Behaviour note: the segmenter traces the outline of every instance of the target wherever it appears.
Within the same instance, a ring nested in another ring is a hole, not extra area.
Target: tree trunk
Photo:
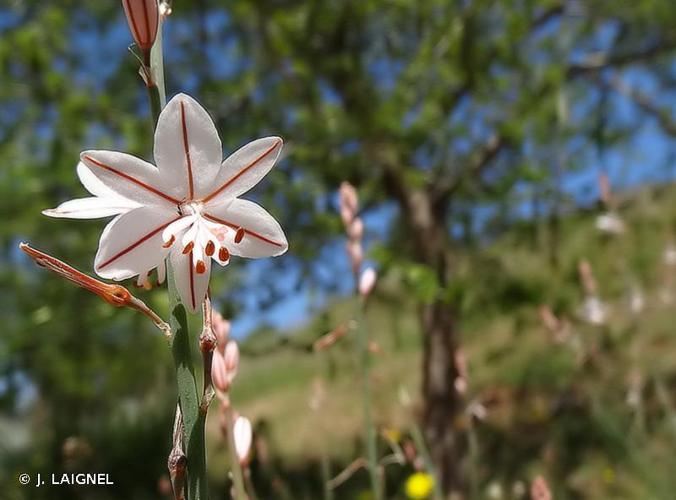
[[[460,411],[461,403],[459,395],[455,388],[454,382],[458,375],[456,363],[457,338],[455,314],[448,303],[439,300],[421,307],[421,320],[424,334],[423,381],[424,412],[423,423],[426,439],[444,492],[461,491],[463,487],[460,472],[461,460],[464,454],[463,447],[459,441],[459,436],[454,427]]]
[[[429,192],[423,189],[406,191],[402,190],[399,197],[404,214],[414,238],[416,259],[434,271],[439,285],[439,292],[433,302],[420,304],[420,318],[424,341],[424,350],[422,370],[422,393],[424,402],[423,427],[428,447],[444,492],[448,493],[453,491],[462,493],[464,486],[460,470],[465,451],[464,439],[456,430],[456,425],[462,409],[462,400],[455,388],[455,381],[458,376],[457,357],[458,345],[457,318],[446,292],[450,283],[450,245],[446,222],[445,204],[435,207]]]

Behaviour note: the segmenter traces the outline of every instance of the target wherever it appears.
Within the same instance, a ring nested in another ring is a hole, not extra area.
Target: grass
[[[599,234],[593,226],[597,210],[568,214],[563,221],[558,267],[551,267],[545,227],[526,223],[476,251],[457,251],[455,288],[463,316],[462,341],[469,363],[470,387],[466,402],[478,401],[487,408],[487,418],[475,425],[479,452],[476,464],[482,495],[500,488],[504,498],[519,498],[517,486],[527,484],[538,473],[546,476],[557,498],[668,498],[676,488],[674,447],[676,443],[676,333],[673,326],[673,307],[661,300],[666,272],[661,257],[674,225],[676,188],[632,192],[619,210],[630,228],[625,235],[612,238]],[[353,332],[326,352],[314,353],[306,347],[329,329],[350,319],[350,301],[339,299],[301,329],[288,335],[281,347],[268,349],[279,342],[274,332],[261,332],[244,343],[241,370],[233,391],[233,401],[239,410],[257,422],[266,422],[271,449],[279,461],[291,467],[319,460],[322,453],[329,453],[336,472],[358,455],[361,429],[357,366],[350,343],[354,341]],[[415,307],[394,271],[379,287],[367,313],[368,330],[381,349],[373,364],[374,412],[379,428],[398,428],[406,437],[411,421],[417,416],[420,402],[415,398],[420,385],[421,342]],[[582,295],[577,276],[577,264],[582,258],[590,260],[600,287],[599,294],[612,309],[608,323],[600,328],[586,324],[578,316]],[[538,318],[538,306],[548,304],[572,325],[573,338],[563,345],[555,343]],[[630,313],[627,303],[628,289],[639,283],[646,296],[646,309],[639,314]],[[402,387],[415,397],[412,409],[402,406],[399,395]],[[632,388],[640,394],[639,402],[627,402]],[[467,418],[453,424],[466,430]],[[363,476],[354,479],[366,484]]]

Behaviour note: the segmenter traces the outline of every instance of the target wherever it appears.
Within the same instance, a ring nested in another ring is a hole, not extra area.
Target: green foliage
[[[255,136],[275,133],[286,137],[288,155],[259,195],[283,220],[293,250],[256,284],[273,304],[285,291],[278,285],[324,286],[315,260],[341,230],[332,197],[342,179],[358,184],[367,216],[373,208],[396,207],[391,221],[374,220],[382,237],[368,253],[381,266],[384,302],[373,308],[372,326],[388,357],[376,366],[388,384],[375,403],[397,425],[411,418],[391,406],[398,385],[417,388],[420,338],[415,306],[440,297],[463,313],[476,393],[503,385],[518,411],[504,422],[490,422],[480,428],[482,483],[528,478],[545,466],[554,479],[557,496],[667,498],[673,482],[656,463],[672,469],[673,412],[655,395],[650,397],[645,428],[625,433],[631,419],[617,382],[625,378],[637,328],[623,318],[606,339],[616,349],[603,354],[602,366],[580,370],[573,357],[544,344],[532,309],[546,302],[558,313],[574,316],[580,298],[575,269],[581,257],[592,261],[604,295],[619,301],[632,279],[654,291],[661,285],[663,270],[656,265],[674,221],[671,190],[635,200],[625,217],[633,232],[622,241],[601,239],[586,216],[562,216],[558,234],[546,208],[533,211],[533,223],[516,224],[514,211],[530,203],[558,203],[559,214],[573,212],[561,178],[595,168],[589,154],[633,144],[649,112],[643,106],[621,120],[612,112],[619,98],[611,96],[604,108],[598,95],[608,91],[601,80],[633,65],[668,89],[676,11],[669,0],[592,1],[575,10],[577,2],[504,0],[457,2],[447,0],[231,2],[176,2],[166,35],[168,90],[193,92],[213,114],[228,152]],[[0,288],[3,328],[0,338],[0,407],[13,441],[0,451],[0,486],[9,498],[18,497],[16,475],[24,470],[61,472],[69,468],[63,446],[71,437],[87,444],[82,469],[112,472],[119,487],[115,495],[104,489],[82,493],[88,498],[154,498],[168,449],[175,398],[170,352],[153,327],[129,311],[111,311],[106,304],[32,266],[16,248],[25,239],[84,270],[90,270],[103,221],[52,221],[39,215],[41,210],[85,193],[73,172],[80,151],[87,148],[123,149],[148,159],[151,149],[149,114],[118,2],[28,1],[4,3],[0,8]],[[325,368],[339,395],[324,420],[336,418],[334,446],[341,466],[352,458],[355,423],[342,425],[335,416],[353,413],[349,348],[312,358],[303,347],[347,317],[339,302],[295,340],[280,344],[269,330],[251,342],[251,353],[282,345],[280,354],[251,357],[237,395],[254,415],[268,415],[274,435],[297,436],[299,411],[306,413],[307,381]],[[452,263],[450,284],[442,284],[433,265],[421,258],[398,180],[413,192],[431,194]],[[647,344],[636,362],[654,387],[663,382],[668,400],[674,384],[668,315],[660,313],[639,330]],[[316,496],[312,459],[297,440],[293,464],[275,464],[265,483],[283,475],[295,498]],[[213,281],[214,300],[227,305],[229,317],[241,311],[249,290],[241,283],[247,268],[234,264]],[[162,291],[138,293],[166,317],[170,308]],[[74,498],[72,490],[30,492],[34,498]],[[494,156],[482,162],[491,137],[501,140]],[[669,116],[657,99],[661,126]],[[559,411],[539,413],[542,400]],[[222,471],[214,471],[216,486],[224,488]],[[588,342],[604,338],[591,331]],[[282,457],[292,445],[280,444]]]

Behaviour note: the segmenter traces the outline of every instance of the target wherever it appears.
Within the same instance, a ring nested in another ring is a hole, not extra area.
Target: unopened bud
[[[530,494],[531,500],[552,500],[552,495],[547,482],[543,476],[539,475],[534,480],[531,485]]]
[[[370,267],[363,271],[360,277],[359,284],[359,292],[364,298],[370,295],[374,288],[376,283],[377,277],[376,271]]]
[[[360,242],[356,241],[348,241],[346,245],[346,251],[351,262],[353,274],[357,275],[360,267],[363,260],[363,252],[362,247]]]
[[[211,371],[212,382],[215,388],[224,393],[228,391],[230,384],[223,354],[220,350],[216,349],[213,353]]]
[[[341,221],[342,219],[343,224],[346,228],[349,227],[349,226],[351,222],[354,217],[354,213],[346,207],[341,206],[340,211]]]
[[[136,44],[144,54],[148,54],[154,43],[157,35],[159,16],[159,6],[157,0],[122,0],[123,5],[132,36]]]
[[[596,294],[597,288],[597,284],[593,274],[591,266],[588,261],[584,260],[579,263],[578,270],[584,289],[587,294],[592,295]]]
[[[224,393],[228,391],[232,382],[237,374],[239,359],[239,350],[236,342],[231,340],[226,343],[224,349],[216,349],[213,353],[211,374],[214,387]]]
[[[152,320],[155,325],[170,339],[171,331],[169,325],[144,303],[133,295],[125,288],[120,285],[106,283],[85,274],[56,258],[32,247],[23,242],[19,244],[20,249],[33,259],[36,264],[49,270],[77,285],[97,295],[111,305],[118,307],[129,307],[142,313]]]
[[[313,347],[314,351],[321,351],[326,349],[330,347],[343,337],[345,336],[348,330],[347,326],[345,324],[341,324],[334,329],[330,332],[322,336],[314,342]]]
[[[52,256],[34,248],[25,243],[20,243],[19,248],[30,256],[39,266],[44,267],[53,272],[79,286],[97,295],[111,305],[118,307],[133,306],[131,293],[125,288],[120,285],[109,284],[96,279],[81,272],[62,261]]]
[[[235,450],[241,464],[246,464],[251,447],[252,441],[252,429],[251,422],[245,417],[239,415],[235,421],[233,430]]]
[[[359,241],[363,238],[364,230],[364,225],[362,219],[356,216],[352,221],[348,227],[348,235],[350,239],[354,240]]]
[[[216,337],[217,341],[217,346],[219,350],[224,351],[226,343],[228,342],[231,326],[230,321],[226,320],[220,313],[213,311],[212,314],[212,328]]]
[[[224,351],[224,357],[225,367],[232,381],[237,373],[239,361],[239,350],[238,345],[235,341],[231,340],[227,342]]]
[[[358,197],[357,192],[355,188],[350,182],[345,181],[340,184],[339,196],[341,208],[344,207],[349,210],[353,213],[356,213],[358,209]]]

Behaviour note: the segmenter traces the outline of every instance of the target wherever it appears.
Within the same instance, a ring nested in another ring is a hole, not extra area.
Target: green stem
[[[186,311],[181,302],[174,280],[174,274],[169,261],[167,261],[167,282],[171,313],[169,322],[174,335],[171,344],[176,370],[178,397],[184,424],[184,443],[187,462],[187,500],[208,500],[205,435],[206,412],[200,412],[199,390],[193,363],[192,345],[197,340],[191,337],[188,326]],[[148,87],[153,124],[156,126],[161,109],[166,103],[164,81],[162,42],[162,26],[160,25],[156,42],[153,47],[150,58],[150,67],[151,81],[155,84]]]
[[[368,467],[374,499],[379,500],[383,499],[378,467],[377,435],[371,412],[370,358],[368,346],[368,338],[366,330],[364,326],[365,310],[365,303],[358,295],[357,300],[357,342],[359,362],[361,372],[362,384],[362,404],[364,424],[366,433],[367,457]]]
[[[422,456],[427,472],[433,477],[434,495],[435,500],[443,500],[444,496],[439,482],[437,473],[420,427],[417,423],[414,423],[411,429],[411,436],[416,447]],[[475,499],[479,497],[471,497]]]
[[[186,446],[188,500],[206,500],[208,496],[206,474],[205,428],[206,414],[200,411],[199,391],[194,369],[192,347],[195,339],[191,338],[188,327],[186,311],[178,297],[173,278],[173,270],[168,265],[168,288],[171,308],[170,325],[174,334],[172,342],[172,351],[176,368],[179,404],[182,412],[184,424],[184,442]]]
[[[247,498],[246,492],[244,484],[241,466],[236,450],[234,432],[234,417],[232,408],[229,405],[225,410],[225,415],[228,440],[228,445],[230,456],[232,477],[233,475],[234,496],[235,500],[246,500]]]
[[[156,84],[147,85],[148,96],[149,98],[152,123],[152,130],[154,134],[154,132],[162,107],[159,88]]]

